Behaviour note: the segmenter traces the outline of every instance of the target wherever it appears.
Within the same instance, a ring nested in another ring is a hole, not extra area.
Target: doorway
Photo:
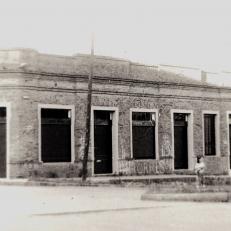
[[[229,114],[229,167],[231,170],[231,114]]]
[[[177,169],[188,169],[188,115],[184,113],[174,113],[174,168]]]
[[[111,111],[98,110],[94,110],[94,173],[97,174],[108,174],[112,173],[113,169],[112,168],[112,124],[113,112]]]
[[[5,178],[7,174],[6,173],[6,107],[0,107],[0,178]]]

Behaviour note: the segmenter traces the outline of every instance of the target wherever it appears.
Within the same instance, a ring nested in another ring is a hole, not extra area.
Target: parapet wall
[[[48,73],[68,75],[88,75],[90,66],[90,56],[88,55],[63,56],[43,54],[31,49],[15,49],[13,50],[0,50],[0,71],[5,71],[9,70],[16,71],[22,71],[44,73]],[[106,77],[108,78],[129,79],[149,81],[160,82],[180,83],[186,84],[205,85],[205,83],[198,81],[179,75],[170,72],[162,71],[158,70],[158,66],[149,66],[132,62],[128,60],[114,58],[101,56],[94,56],[94,76]]]

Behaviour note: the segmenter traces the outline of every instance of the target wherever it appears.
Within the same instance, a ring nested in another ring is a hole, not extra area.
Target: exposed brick
[[[47,176],[52,173],[54,177],[75,177],[81,174],[81,156],[85,126],[87,90],[87,80],[89,68],[89,56],[64,57],[60,56],[44,55],[32,50],[0,51],[0,102],[6,102],[11,104],[11,109],[9,149],[9,164],[11,177]],[[126,60],[119,60],[103,57],[96,57],[94,67],[93,95],[92,100],[93,106],[99,106],[118,107],[119,112],[118,169],[116,173],[129,175],[140,174],[157,174],[163,171],[163,163],[167,164],[169,174],[172,170],[173,159],[169,159],[166,163],[162,160],[140,161],[131,159],[130,108],[158,109],[159,125],[158,123],[159,156],[164,142],[164,136],[168,138],[172,148],[172,138],[171,109],[193,110],[193,156],[203,155],[202,110],[212,110],[220,112],[220,148],[221,156],[211,157],[206,157],[205,161],[208,166],[207,173],[222,174],[228,173],[229,169],[228,131],[226,112],[231,110],[231,89],[216,87],[167,72],[160,71],[155,67],[150,67],[133,63]],[[38,115],[38,104],[75,105],[75,135],[74,139],[75,153],[75,163],[61,164],[45,164],[39,163],[39,155],[38,130],[39,126]],[[89,162],[89,173],[91,173],[92,162]],[[90,159],[92,159],[90,147]]]

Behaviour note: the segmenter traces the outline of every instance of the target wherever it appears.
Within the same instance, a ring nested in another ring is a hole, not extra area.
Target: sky
[[[231,70],[231,1],[220,0],[127,0],[58,0],[0,0],[0,48],[4,49],[21,47],[34,49],[42,53],[66,55],[72,55],[78,53],[90,53],[91,36],[94,32],[95,44],[95,54],[122,58],[150,65],[162,64],[179,65],[203,68],[212,71]]]

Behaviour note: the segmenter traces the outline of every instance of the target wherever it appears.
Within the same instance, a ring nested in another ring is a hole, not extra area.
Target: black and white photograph
[[[192,231],[231,231],[231,2],[227,0],[0,0],[0,231]]]

